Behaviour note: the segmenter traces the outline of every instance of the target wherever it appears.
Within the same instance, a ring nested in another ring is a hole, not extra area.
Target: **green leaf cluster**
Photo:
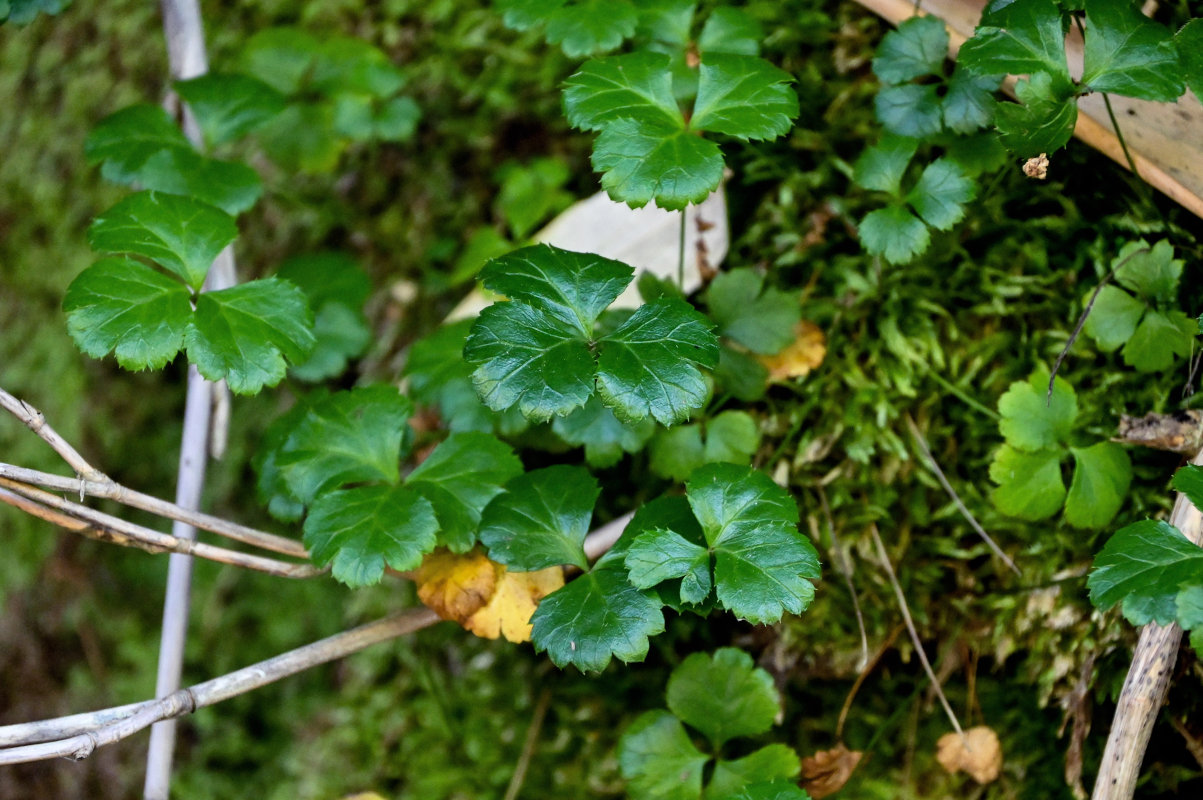
[[[657,431],[651,442],[649,467],[657,474],[678,482],[683,481],[704,464],[722,462],[748,465],[760,444],[760,431],[755,419],[747,412],[729,409],[705,421]]]
[[[582,407],[595,393],[622,421],[636,422],[650,416],[665,425],[680,421],[704,402],[707,389],[700,368],[712,368],[718,360],[718,343],[708,320],[681,299],[666,297],[644,305],[608,330],[603,312],[631,281],[634,269],[622,263],[594,255],[571,252],[537,244],[491,261],[480,274],[485,287],[509,299],[486,307],[472,327],[463,352],[465,361],[474,366],[473,382],[486,406],[500,412],[515,407],[530,420],[544,421]]]
[[[176,88],[194,111],[208,145],[217,146],[255,132],[271,158],[285,168],[312,171],[331,171],[350,143],[374,141],[404,142],[412,137],[422,114],[414,100],[400,94],[406,83],[405,76],[382,51],[357,38],[340,36],[320,38],[294,28],[273,28],[257,32],[244,47],[239,71],[209,74],[177,83]]]
[[[81,351],[98,359],[113,351],[122,368],[137,370],[163,367],[183,348],[202,376],[211,381],[226,380],[234,393],[251,394],[278,382],[285,376],[286,362],[301,363],[314,348],[313,319],[303,291],[279,277],[253,281],[220,291],[200,292],[212,262],[238,235],[233,218],[219,209],[188,197],[146,191],[132,194],[96,219],[89,230],[89,240],[96,251],[121,256],[104,258],[82,272],[69,286],[64,301],[69,333]],[[128,256],[141,256],[159,267],[159,271]]]
[[[1054,381],[1051,399],[1047,400],[1048,372],[1038,371],[1027,381],[1014,382],[999,400],[1000,430],[1006,442],[995,454],[989,469],[990,477],[997,485],[992,494],[993,502],[1003,513],[1023,519],[1035,521],[1051,517],[1064,507],[1065,519],[1073,527],[1095,529],[1105,527],[1119,510],[1131,480],[1131,465],[1127,453],[1119,444],[1101,441],[1084,447],[1072,444],[1072,434],[1078,411],[1076,393],[1061,377]],[[1062,475],[1061,463],[1070,455],[1074,461],[1073,477],[1067,494]]]
[[[893,264],[907,263],[926,252],[931,240],[929,226],[938,230],[949,230],[964,217],[966,204],[976,196],[977,186],[967,170],[951,158],[943,157],[928,164],[908,191],[903,191],[903,179],[918,147],[916,139],[887,135],[876,145],[864,151],[854,165],[853,180],[864,189],[887,193],[891,198],[890,205],[870,212],[860,223],[858,231],[861,242],[866,251]]]
[[[807,798],[806,793],[786,782],[800,772],[799,756],[789,747],[772,743],[738,759],[722,758],[722,748],[732,740],[764,734],[773,726],[781,700],[769,673],[754,666],[751,657],[741,649],[721,648],[712,655],[697,652],[684,660],[672,673],[667,687],[667,710],[650,711],[640,716],[624,733],[619,743],[619,764],[632,800],[730,800],[734,798]],[[699,749],[690,731],[705,739],[706,747]],[[704,782],[708,765],[711,773]]]
[[[1141,372],[1159,372],[1170,368],[1175,358],[1189,355],[1198,328],[1198,323],[1176,307],[1179,284],[1184,262],[1173,258],[1174,251],[1167,239],[1152,246],[1142,240],[1125,244],[1111,264],[1116,285],[1105,285],[1098,292],[1083,329],[1105,353],[1122,348],[1123,362]]]
[[[362,308],[371,291],[371,282],[353,258],[341,253],[328,252],[295,257],[287,260],[281,266],[277,276],[298,286],[305,294],[314,315],[313,329],[315,344],[307,359],[291,368],[291,375],[304,381],[317,382],[338,376],[346,370],[349,360],[361,356],[371,342],[372,332]]]
[[[416,569],[424,555],[441,545],[460,553],[473,548],[483,512],[505,484],[522,473],[521,464],[509,447],[487,434],[475,432],[452,433],[403,479],[399,466],[412,447],[412,432],[407,423],[413,409],[411,402],[389,386],[368,386],[315,398],[286,415],[270,431],[258,464],[260,492],[282,516],[296,518],[307,509],[303,539],[317,565],[331,565],[334,577],[352,587],[378,583],[386,566],[402,571]]]

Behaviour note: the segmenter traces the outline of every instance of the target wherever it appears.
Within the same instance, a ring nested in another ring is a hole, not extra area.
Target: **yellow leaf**
[[[418,597],[442,618],[455,621],[478,637],[494,639],[503,636],[511,642],[529,642],[531,630],[530,619],[540,599],[563,586],[564,582],[562,569],[555,567],[533,572],[511,572],[504,566],[491,561],[479,550],[460,555],[440,550],[426,557],[417,573]]]
[[[811,322],[803,320],[796,324],[794,330],[795,340],[778,353],[770,356],[757,356],[769,372],[769,381],[777,383],[805,375],[822,363],[826,354],[826,340],[823,331]]]
[[[954,773],[959,770],[965,771],[980,784],[992,782],[999,777],[1002,765],[1002,754],[1000,742],[995,732],[987,726],[976,726],[965,731],[964,737],[954,732],[942,736],[937,743],[937,760],[947,772]]]

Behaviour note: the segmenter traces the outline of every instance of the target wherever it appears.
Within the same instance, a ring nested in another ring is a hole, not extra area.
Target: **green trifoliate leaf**
[[[71,337],[82,352],[95,358],[101,358],[114,350],[119,364],[126,369],[160,368],[172,360],[183,346],[183,339],[192,315],[189,290],[178,281],[156,272],[143,264],[126,259],[106,258],[85,270],[68,287],[63,304]]]
[[[570,125],[581,130],[596,131],[617,120],[628,120],[669,130],[684,130],[685,124],[673,93],[669,57],[665,54],[650,52],[639,52],[631,54],[591,60],[564,83],[564,109]]]
[[[1174,252],[1169,240],[1162,240],[1151,246],[1143,240],[1126,244],[1112,262],[1116,282],[1138,294],[1150,303],[1165,304],[1174,302],[1177,298],[1178,288],[1184,264],[1182,260],[1173,258]]]
[[[1150,310],[1145,315],[1122,351],[1124,362],[1142,372],[1160,372],[1171,368],[1175,357],[1183,357],[1191,352],[1193,340],[1198,331],[1197,321],[1180,311],[1163,312]]]
[[[553,431],[568,444],[585,447],[586,460],[591,466],[601,468],[611,466],[620,460],[624,452],[636,452],[642,449],[656,429],[654,421],[648,418],[631,424],[623,422],[595,396],[579,409],[564,417],[558,417],[553,422]]]
[[[755,420],[744,411],[725,411],[703,424],[684,425],[658,432],[651,445],[650,467],[653,472],[676,481],[683,481],[699,467],[707,463],[726,462],[744,465],[748,464],[760,443],[760,432]]]
[[[286,373],[286,360],[301,363],[313,348],[312,316],[303,293],[289,282],[274,278],[249,282],[229,289],[201,294],[196,302],[196,312],[184,339],[189,359],[205,378],[212,381],[225,380],[235,394],[251,394],[279,382]]]
[[[563,161],[553,158],[542,158],[532,161],[529,165],[520,166],[512,162],[502,167],[497,174],[500,184],[497,202],[498,209],[508,225],[514,239],[521,240],[529,236],[541,222],[571,204],[573,196],[562,188],[570,176],[569,169]],[[491,253],[489,257],[503,255],[512,245],[497,253]],[[483,229],[497,234],[491,227]]]
[[[638,20],[638,15],[634,6],[625,0],[583,0],[574,3],[566,4],[550,15],[547,21],[546,36],[548,43],[560,46],[564,53],[572,59],[612,51],[620,47],[623,41],[634,34]]]
[[[620,419],[635,421],[651,416],[666,426],[684,419],[706,400],[707,386],[699,367],[713,368],[718,362],[718,343],[709,320],[683,301],[673,298],[661,298],[640,308],[615,331],[598,341],[597,391],[605,404],[613,409]]]
[[[485,508],[479,538],[489,549],[490,558],[517,571],[533,571],[559,565],[574,565],[587,570],[588,564],[583,545],[592,518],[593,508],[600,493],[598,483],[583,467],[555,466],[529,472],[514,479],[506,485],[506,491]]]
[[[674,579],[682,579],[679,593],[682,602],[696,605],[703,602],[709,595],[712,587],[710,555],[707,549],[687,540],[683,536],[667,529],[660,528],[642,534],[635,538],[625,556],[625,563],[631,583],[638,589],[650,589],[663,582]]]
[[[1072,95],[1054,86],[1053,79],[1046,73],[1035,73],[1030,79],[1017,81],[1015,92],[1021,103],[1001,103],[996,106],[995,121],[1003,145],[1021,157],[1031,157],[1056,151],[1066,144],[1072,136],[1078,114],[1078,106]]]
[[[725,134],[744,140],[766,140],[776,138],[788,132],[799,111],[797,96],[788,85],[793,79],[788,73],[757,57],[715,53],[706,55],[699,68],[698,92],[690,122],[690,130]]]
[[[409,383],[409,393],[418,404],[437,407],[444,424],[452,431],[476,431],[489,432],[494,429],[494,413],[484,406],[477,394],[472,382],[472,367],[463,360],[462,353],[470,329],[475,321],[471,319],[465,319],[441,327],[411,346],[404,371]]]
[[[1026,381],[1013,382],[999,400],[998,409],[1002,417],[999,426],[1001,433],[1008,444],[1019,450],[1033,452],[1057,447],[1068,439],[1078,412],[1076,395],[1068,383],[1059,377],[1054,382],[1051,401],[1047,399],[1048,383],[1048,372],[1039,369]]]
[[[891,205],[869,213],[862,221],[858,229],[861,242],[867,252],[884,257],[891,264],[905,264],[924,252],[930,244],[930,234],[926,225],[902,205]]]
[[[1180,57],[1182,76],[1187,84],[1199,99],[1203,103],[1203,19],[1196,19],[1189,20],[1176,35],[1174,41]]]
[[[1103,287],[1097,294],[1083,329],[1086,334],[1094,339],[1099,349],[1105,352],[1114,351],[1127,342],[1132,336],[1147,307],[1143,302],[1117,287],[1108,285]]]
[[[954,162],[941,158],[928,165],[906,199],[925,222],[940,230],[949,230],[965,216],[965,204],[976,197],[976,186]]]
[[[1203,509],[1203,467],[1192,464],[1183,467],[1176,472],[1171,483],[1172,488],[1184,494],[1197,509]]]
[[[702,790],[703,768],[710,758],[699,752],[677,718],[665,711],[652,711],[641,715],[624,733],[619,744],[619,762],[623,777],[628,781],[628,790],[632,800],[698,800]]]
[[[238,231],[233,218],[218,209],[187,197],[150,192],[138,192],[127,197],[97,218],[89,228],[89,241],[94,250],[104,253],[126,253],[144,256],[160,264],[179,276],[195,290],[200,290],[209,269],[219,252],[237,237]]]
[[[320,566],[331,564],[334,577],[353,588],[379,583],[386,565],[400,571],[415,569],[421,562],[422,556],[434,550],[439,527],[434,510],[426,499],[412,489],[393,486],[369,486],[326,493],[315,501],[304,524],[304,541],[314,562]]]
[[[961,135],[971,134],[990,125],[993,121],[997,103],[993,93],[998,89],[1001,80],[999,76],[988,76],[975,75],[963,69],[957,69],[948,84],[948,90],[942,102],[943,121],[945,128]]]
[[[307,360],[293,367],[291,374],[299,379],[316,382],[342,374],[349,360],[362,354],[371,341],[371,331],[361,308],[371,291],[370,282],[353,258],[340,253],[320,253],[292,258],[282,265],[277,276],[290,281],[303,290],[314,313],[314,332],[316,343]]]
[[[489,434],[469,432],[453,434],[436,448],[406,479],[406,485],[423,495],[433,507],[439,523],[439,543],[455,552],[465,552],[474,546],[483,511],[496,496],[502,493],[504,485],[522,473],[522,464],[510,448]]]
[[[715,769],[703,795],[704,800],[725,800],[748,796],[773,798],[784,797],[805,798],[805,794],[795,785],[788,784],[785,779],[796,777],[801,768],[800,759],[794,750],[783,744],[770,744],[742,758],[731,761],[720,759],[716,762]],[[794,790],[794,794],[787,793],[787,787]],[[780,779],[781,783],[775,783],[773,779]]]
[[[177,148],[160,151],[146,160],[130,183],[136,183],[146,189],[188,196],[217,207],[232,215],[240,214],[253,206],[262,194],[262,184],[256,172],[244,164],[217,160],[203,156],[190,149]]]
[[[718,274],[711,283],[704,296],[711,318],[719,325],[719,333],[758,353],[775,354],[794,340],[794,327],[802,317],[796,296],[771,287],[764,288],[764,276],[752,269],[737,269]]]
[[[725,797],[721,800],[811,800],[810,795],[793,783],[787,780],[774,781],[757,783],[749,786],[736,794]],[[707,800],[719,800],[719,798],[707,798]]]
[[[896,30],[886,34],[878,48],[872,64],[873,71],[884,84],[898,84],[925,76],[941,74],[944,62],[948,56],[949,36],[942,20],[934,16],[915,16],[901,23]]]
[[[797,508],[788,492],[775,484],[769,477],[750,468],[729,464],[712,464],[696,470],[687,485],[687,497],[715,559],[715,585],[718,602],[739,617],[757,624],[776,622],[787,611],[797,615],[808,606],[814,595],[812,580],[819,579],[819,562],[813,544],[797,530]]]
[[[584,673],[603,670],[614,656],[625,662],[641,661],[648,655],[648,637],[664,632],[664,620],[660,602],[632,586],[628,580],[624,568],[601,564],[544,598],[532,616],[532,641],[539,652],[545,651],[557,667],[572,664]]]
[[[301,502],[309,503],[319,494],[346,484],[372,481],[399,482],[399,460],[409,449],[410,430],[407,423],[412,410],[412,404],[393,388],[386,386],[369,386],[335,394],[316,403],[306,413],[281,447],[278,462],[288,487]]]
[[[1046,450],[1024,452],[1004,444],[996,454],[989,468],[990,479],[999,485],[992,493],[993,502],[999,510],[1010,516],[1032,521],[1045,519],[1055,514],[1061,507],[1066,495],[1060,464],[1061,456],[1060,451]]]
[[[1092,601],[1096,607],[1106,610],[1121,602],[1125,618],[1140,626],[1153,621],[1166,626],[1175,620],[1176,598],[1183,586],[1203,584],[1203,549],[1191,542],[1176,528],[1162,521],[1144,520],[1122,528],[1110,539],[1097,557],[1087,583]]]
[[[1131,465],[1127,453],[1120,445],[1109,442],[1101,442],[1086,448],[1070,448],[1076,464],[1065,507],[1065,519],[1069,524],[1079,528],[1099,529],[1109,524],[1122,504],[1131,480]]]
[[[602,174],[602,185],[612,199],[638,209],[654,199],[658,206],[667,210],[678,210],[703,201],[720,184],[723,168],[723,157],[718,145],[691,132],[662,123],[647,123],[636,120],[619,120],[608,124],[595,143],[592,159],[593,168]]]
[[[176,82],[175,88],[193,111],[207,143],[212,147],[239,138],[255,130],[284,110],[287,104],[286,98],[266,83],[246,75],[209,73],[192,79]]]
[[[176,124],[161,107],[147,104],[138,104],[120,110],[106,117],[95,125],[85,141],[85,153],[89,165],[101,164],[104,177],[115,182],[127,184],[137,180],[139,171],[150,157],[165,149],[191,149],[190,143]]]
[[[724,53],[754,56],[758,54],[764,35],[761,25],[742,8],[721,6],[712,10],[703,27],[697,41],[697,48],[703,56],[708,53]]]
[[[1185,91],[1178,53],[1170,30],[1144,16],[1130,0],[1087,0],[1084,73],[1081,81],[1093,91],[1107,92],[1159,102],[1173,102]]]
[[[858,185],[866,189],[886,192],[896,196],[900,195],[902,178],[917,149],[917,142],[913,139],[887,135],[877,144],[863,151],[855,164],[853,178]]]
[[[943,120],[941,105],[934,85],[903,84],[895,86],[887,86],[880,89],[875,99],[875,108],[877,119],[888,132],[898,136],[922,139],[936,135],[942,130]]]
[[[778,694],[771,677],[765,670],[754,667],[751,656],[736,648],[722,648],[712,654],[695,653],[684,660],[673,672],[667,687],[667,706],[677,717],[706,736],[716,750],[733,738],[760,734],[770,729],[779,709]]]
[[[1055,77],[1059,85],[1068,85],[1070,80],[1065,51],[1065,37],[1060,9],[1053,0],[1014,0],[993,16],[989,25],[979,26],[973,37],[962,47],[958,55],[958,62],[967,69],[981,75],[995,75],[1001,72],[1016,75],[1047,73]]]

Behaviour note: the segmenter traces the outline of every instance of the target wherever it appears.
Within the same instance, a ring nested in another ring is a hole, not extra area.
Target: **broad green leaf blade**
[[[361,308],[371,291],[370,281],[352,257],[338,253],[318,253],[291,258],[282,265],[276,276],[296,284],[304,292],[314,313],[314,332],[316,343],[307,360],[293,366],[291,373],[295,378],[315,382],[338,376],[344,372],[350,359],[360,356],[371,342],[372,332]],[[460,361],[458,350],[454,357]]]
[[[509,447],[487,433],[454,433],[441,443],[406,479],[406,485],[418,492],[432,504],[439,523],[439,542],[454,552],[463,553],[474,546],[483,511],[495,497],[503,492],[503,486],[522,473],[522,464]]]
[[[308,504],[318,495],[347,484],[379,481],[397,484],[399,480],[399,460],[408,449],[410,431],[407,422],[412,411],[412,404],[392,387],[380,385],[363,387],[335,394],[313,405],[283,445],[278,461],[288,487],[299,500]]]
[[[260,502],[268,506],[269,513],[276,519],[289,522],[300,521],[306,507],[288,487],[279,462],[280,453],[289,437],[305,417],[311,404],[325,399],[319,391],[300,399],[285,413],[273,421],[265,431],[253,458],[252,463],[258,475],[256,487]]]
[[[760,444],[760,431],[755,419],[746,412],[733,410],[722,412],[706,423],[706,437],[704,455],[706,462],[726,462],[747,465]]]
[[[712,10],[697,39],[697,48],[704,58],[707,53],[725,53],[752,56],[758,55],[764,35],[761,25],[742,8],[721,6]]]
[[[719,352],[718,342],[709,320],[683,301],[673,298],[662,298],[639,308],[619,329],[600,340],[597,379],[598,393],[605,404],[614,410],[621,420],[641,420],[649,415],[666,426],[681,421],[704,402],[708,390],[699,367],[711,369],[717,364]]]
[[[565,54],[571,58],[579,58],[615,50],[622,45],[623,41],[635,33],[638,20],[638,14],[634,5],[626,0],[580,0],[562,6],[551,14],[547,23],[546,36],[548,43],[560,46]]]
[[[666,711],[652,711],[641,715],[624,733],[619,743],[618,758],[623,777],[628,781],[628,790],[632,800],[698,800],[702,787],[703,768],[710,758],[697,750],[679,721]]]
[[[181,130],[161,107],[147,104],[138,104],[120,110],[104,118],[93,127],[85,142],[85,152],[88,164],[102,164],[102,172],[107,179],[127,184],[137,179],[139,171],[149,158],[164,149],[178,149],[191,150],[191,146]]]
[[[1078,114],[1077,102],[1071,97],[1056,89],[1047,73],[1037,73],[1027,80],[1019,80],[1015,90],[1020,103],[999,103],[995,110],[995,122],[1003,145],[1020,157],[1026,158],[1054,152],[1064,146],[1072,136]]]
[[[1176,528],[1162,521],[1144,520],[1121,529],[1109,540],[1097,557],[1087,582],[1091,600],[1097,608],[1107,610],[1121,602],[1124,615],[1132,624],[1141,625],[1154,621],[1163,626],[1174,621],[1176,606],[1175,599],[1183,586],[1203,584],[1203,549],[1190,541]]]
[[[720,759],[716,762],[715,769],[703,795],[704,800],[728,800],[746,790],[762,791],[759,787],[772,780],[794,778],[800,772],[801,766],[797,753],[786,745],[777,743],[768,745],[742,758],[731,761]],[[797,794],[785,796],[805,797],[801,790],[797,790]],[[778,794],[767,795],[776,799]]]
[[[464,360],[476,367],[471,378],[481,399],[491,410],[502,411],[515,407],[528,419],[540,421],[567,414],[583,405],[593,393],[595,366],[589,342],[576,327],[559,318],[522,302],[499,302],[484,309],[471,329],[463,351]]]
[[[676,481],[684,481],[696,469],[706,463],[727,462],[744,465],[749,463],[760,442],[760,432],[755,420],[744,411],[725,411],[703,424],[684,425],[658,432],[652,442],[649,466],[653,472]]]
[[[315,313],[313,331],[315,339],[314,347],[306,359],[292,367],[289,374],[298,379],[310,382],[318,382],[339,376],[346,371],[350,359],[358,357],[365,352],[372,339],[372,334],[362,313],[338,303],[327,303]]]
[[[1138,294],[1148,302],[1156,304],[1168,304],[1176,301],[1179,283],[1184,265],[1182,260],[1174,258],[1173,248],[1168,240],[1161,240],[1151,246],[1144,239],[1136,242],[1130,242],[1123,247],[1112,262],[1116,282]]]
[[[560,465],[532,471],[511,480],[506,486],[505,493],[491,502],[485,510],[480,528],[480,540],[489,550],[489,558],[516,571],[534,571],[554,566],[571,565],[587,570],[588,562],[583,547],[600,489],[596,480],[582,467]]]
[[[797,296],[772,287],[764,288],[764,276],[752,269],[736,269],[719,273],[710,284],[704,296],[711,318],[718,324],[719,333],[735,341],[756,353],[775,354],[794,340],[794,327],[802,317]]]
[[[1178,52],[1169,29],[1143,15],[1130,0],[1085,0],[1086,27],[1083,83],[1093,91],[1113,93],[1157,102],[1174,102],[1185,90]]]
[[[640,535],[632,543],[626,554],[625,563],[631,583],[638,589],[650,589],[667,580],[681,578],[680,596],[683,603],[698,604],[705,600],[712,588],[710,557],[708,550],[689,541],[671,530],[659,528]]]
[[[245,44],[241,58],[241,65],[243,71],[263,81],[279,92],[289,95],[299,92],[311,75],[321,46],[315,37],[301,30],[289,28],[269,28],[255,33]]]
[[[597,131],[618,120],[626,120],[660,128],[683,130],[685,123],[673,94],[669,55],[651,52],[638,52],[633,54],[596,59],[587,62],[564,83],[564,109],[570,125],[581,130]]]
[[[928,75],[940,75],[945,61],[948,56],[949,37],[943,21],[936,16],[916,16],[904,21],[882,39],[872,63],[873,71],[884,84],[898,84]]]
[[[976,185],[954,162],[941,158],[928,165],[906,199],[925,222],[938,230],[949,230],[965,216],[965,204],[976,197]]]
[[[218,209],[190,198],[144,191],[130,195],[95,219],[89,229],[88,238],[93,250],[104,253],[126,253],[144,256],[160,264],[178,275],[195,290],[199,291],[210,267],[220,251],[236,239],[238,232],[234,219]]]
[[[1003,11],[990,20],[992,24],[979,27],[972,38],[962,47],[958,55],[958,62],[967,69],[980,75],[996,75],[1002,72],[1014,75],[1029,75],[1037,73],[1047,73],[1055,77],[1059,85],[1069,85],[1070,79],[1065,50],[1065,37],[1060,9],[1053,0],[1016,0],[1005,6]]]
[[[244,164],[208,158],[190,149],[177,148],[161,150],[147,159],[130,182],[135,183],[146,189],[188,196],[217,207],[233,216],[252,208],[262,194],[262,184],[256,172]]]
[[[1131,338],[1146,308],[1146,304],[1117,287],[1108,285],[1100,289],[1082,330],[1093,339],[1100,350],[1107,353],[1116,350]]]
[[[1203,627],[1203,583],[1185,587],[1177,596],[1175,600],[1177,611],[1177,622],[1185,630],[1194,630],[1197,634]],[[1192,636],[1192,645],[1199,649],[1196,644],[1197,636]]]
[[[247,75],[235,74],[209,73],[192,79],[174,83],[176,90],[194,112],[207,144],[214,146],[239,138],[253,131],[284,110],[286,98],[266,83]]]
[[[304,524],[304,541],[314,562],[320,566],[331,564],[334,577],[351,587],[372,585],[380,581],[386,565],[402,572],[418,567],[423,556],[434,549],[439,526],[433,509],[428,501],[412,489],[393,486],[367,486],[331,492],[317,497]]]
[[[1203,509],[1203,467],[1193,464],[1189,464],[1176,471],[1171,483],[1172,488],[1184,494],[1197,509]]]
[[[489,262],[481,272],[480,279],[485,287],[514,301],[522,301],[556,317],[573,326],[584,337],[592,336],[595,319],[630,285],[634,272],[633,268],[621,262],[593,254],[568,251],[544,244],[520,249]]]
[[[921,139],[935,136],[941,132],[943,124],[943,113],[935,85],[902,84],[895,86],[887,86],[880,89],[875,97],[875,112],[878,120],[889,133],[899,136]]]
[[[90,357],[101,358],[113,350],[122,368],[137,370],[162,367],[174,358],[183,345],[184,335],[192,315],[189,292],[182,284],[140,263],[125,259],[105,258],[83,271],[68,287],[62,306],[67,314],[68,332],[79,349]]]
[[[858,158],[854,168],[853,179],[861,188],[886,192],[896,196],[900,195],[901,181],[907,168],[917,149],[917,142],[913,139],[886,135],[879,143],[864,150]]]
[[[1065,507],[1065,519],[1069,524],[1079,528],[1100,529],[1110,523],[1122,504],[1131,480],[1131,464],[1127,453],[1120,445],[1110,442],[1101,442],[1086,448],[1070,448],[1076,463]]]
[[[1060,509],[1065,499],[1066,492],[1060,468],[1061,452],[1048,450],[1032,452],[1022,452],[1009,445],[1003,445],[996,454],[990,465],[989,476],[998,486],[992,493],[992,499],[998,509],[1009,516],[1032,521],[1048,518]]]
[[[625,662],[641,661],[648,655],[648,637],[664,632],[664,620],[660,602],[630,585],[623,568],[598,567],[544,598],[532,616],[532,640],[537,652],[545,652],[558,667],[572,664],[583,672],[596,672],[605,668],[613,656]]]
[[[1203,19],[1196,18],[1189,21],[1176,34],[1174,41],[1180,57],[1182,76],[1187,84],[1199,99],[1203,103]]]
[[[297,363],[302,362],[313,348],[312,316],[303,293],[293,285],[276,277],[250,282],[228,289],[201,294],[197,300],[196,311],[184,339],[189,359],[205,378],[212,381],[226,380],[231,390],[238,394],[252,394],[267,386],[275,385],[284,377],[286,369],[285,359]]]
[[[557,417],[553,422],[553,431],[568,444],[585,447],[586,460],[591,466],[600,468],[612,466],[620,460],[624,452],[633,453],[642,449],[656,429],[654,421],[650,419],[629,423],[620,421],[595,395],[581,408],[564,417]]]
[[[706,736],[716,751],[731,739],[761,734],[769,730],[779,710],[779,698],[771,676],[764,670],[755,667],[750,655],[738,648],[726,647],[709,654],[697,653],[690,655],[673,672],[667,685],[667,706],[677,717]]]
[[[1001,80],[1000,76],[987,76],[975,75],[964,69],[957,69],[948,84],[948,90],[942,102],[943,123],[947,129],[962,135],[972,134],[982,128],[988,127],[993,121],[997,103],[993,93],[998,90]]]
[[[1145,314],[1136,330],[1123,349],[1122,353],[1124,362],[1142,372],[1163,372],[1171,367],[1176,357],[1184,357],[1191,352],[1193,340],[1198,331],[1197,321],[1180,311],[1163,312],[1150,310]]]
[[[999,399],[998,408],[1002,418],[999,424],[1000,431],[1008,444],[1019,450],[1031,452],[1056,448],[1067,441],[1078,413],[1076,394],[1068,383],[1058,376],[1054,382],[1051,400],[1047,400],[1048,386],[1048,373],[1041,368],[1031,375],[1028,381],[1015,381]]]
[[[638,208],[654,200],[659,207],[668,210],[680,210],[691,204],[701,203],[720,184],[723,168],[723,157],[717,144],[686,131],[661,124],[644,123],[637,120],[619,120],[608,125],[595,142],[592,158],[593,169],[602,173],[602,186],[613,200]]]
[[[699,68],[698,92],[689,126],[691,130],[726,134],[744,140],[767,140],[776,138],[788,132],[799,112],[797,96],[789,85],[793,79],[787,72],[756,56],[711,53],[706,55]]]
[[[926,225],[902,205],[891,205],[869,213],[861,222],[858,231],[862,246],[872,255],[882,256],[890,264],[901,264],[909,262],[926,251],[930,243],[930,234]]]
[[[715,581],[717,598],[725,608],[755,624],[777,621],[786,610],[797,615],[808,606],[815,592],[812,581],[820,577],[818,557],[812,543],[797,530],[798,511],[790,494],[765,475],[750,468],[729,464],[711,464],[696,470],[687,484],[687,499],[715,556]]]
[[[465,319],[441,327],[412,345],[403,372],[409,382],[409,394],[418,404],[437,407],[443,423],[452,431],[493,431],[495,415],[480,401],[472,382],[472,367],[463,360],[462,353],[470,329],[475,320]]]

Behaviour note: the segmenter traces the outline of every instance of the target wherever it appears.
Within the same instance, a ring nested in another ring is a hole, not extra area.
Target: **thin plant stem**
[[[538,698],[524,741],[521,753],[513,775],[504,796],[504,800],[517,800],[526,776],[550,702],[551,696],[551,688],[544,688]]]
[[[962,389],[949,381],[933,369],[928,369],[927,375],[943,388],[974,409],[996,421],[1001,419],[1001,415],[995,410],[988,407],[968,394]]]
[[[94,467],[46,422],[44,415],[39,410],[0,388],[0,406],[12,414],[34,433],[41,438],[79,475],[88,480],[95,481],[108,481],[107,476]]]
[[[684,294],[685,292],[685,261],[687,218],[687,207],[681,209],[680,214],[678,252],[678,267],[677,272],[678,286]]]
[[[858,594],[852,581],[852,568],[841,546],[824,488],[820,485],[817,489],[826,524],[831,537],[833,558],[849,592],[858,626],[861,643],[861,651],[860,668],[864,669],[869,660],[867,633],[862,611],[860,606]]]

